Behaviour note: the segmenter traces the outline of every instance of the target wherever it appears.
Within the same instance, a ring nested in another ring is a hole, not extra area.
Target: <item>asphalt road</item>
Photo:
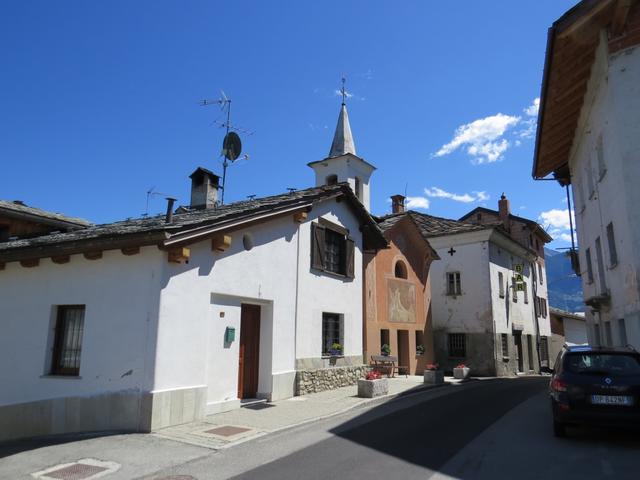
[[[80,439],[50,446],[28,445],[21,451],[0,451],[0,479],[28,479],[44,466],[74,461],[80,458],[97,458],[116,461],[122,466],[117,472],[104,476],[105,480],[158,479],[200,480],[211,479],[367,479],[497,480],[581,479],[636,479],[640,477],[640,435],[636,432],[588,430],[570,430],[568,439],[553,438],[546,388],[548,378],[527,377],[515,379],[490,379],[425,391],[392,401],[358,408],[337,416],[263,436],[229,448],[217,451],[160,438],[153,435],[132,434]]]

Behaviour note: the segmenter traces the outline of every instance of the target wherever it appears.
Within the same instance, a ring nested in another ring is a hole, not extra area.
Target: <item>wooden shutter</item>
[[[324,268],[325,246],[325,228],[315,223],[311,223],[311,268],[323,270]]]
[[[355,277],[354,255],[355,257],[355,245],[354,241],[350,238],[346,238],[345,243],[345,273],[346,277],[351,278]]]

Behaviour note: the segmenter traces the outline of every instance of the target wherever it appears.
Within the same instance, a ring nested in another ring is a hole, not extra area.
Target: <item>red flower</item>
[[[456,368],[467,368],[465,364],[463,363],[460,364],[455,367]]]

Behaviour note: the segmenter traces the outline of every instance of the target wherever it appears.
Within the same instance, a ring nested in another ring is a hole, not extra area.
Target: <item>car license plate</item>
[[[591,395],[591,403],[599,405],[614,405],[629,406],[633,405],[633,396],[621,396],[599,395]]]

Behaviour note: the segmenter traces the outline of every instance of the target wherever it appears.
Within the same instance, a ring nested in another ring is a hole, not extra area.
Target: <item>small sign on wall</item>
[[[514,267],[514,271],[521,276],[522,276],[523,272],[523,264],[515,264]]]
[[[227,326],[225,332],[225,336],[224,340],[226,344],[229,344],[235,341],[235,327],[231,327]]]

